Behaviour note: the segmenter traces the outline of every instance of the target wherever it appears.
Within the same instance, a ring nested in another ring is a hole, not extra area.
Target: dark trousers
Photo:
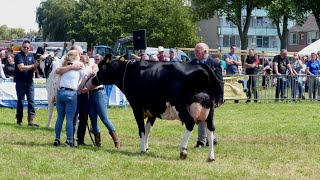
[[[77,97],[77,108],[76,117],[78,117],[79,118],[75,118],[75,122],[74,122],[76,125],[76,120],[79,120],[77,135],[77,140],[79,144],[80,141],[80,143],[84,142],[84,139],[86,131],[86,127],[88,119],[88,112],[87,108],[88,104],[88,93],[83,93],[85,94],[79,94]]]
[[[16,114],[17,122],[22,122],[23,114],[23,107],[25,96],[26,95],[28,103],[28,120],[33,118],[35,116],[35,112],[34,93],[34,86],[33,82],[31,83],[17,82],[16,85],[17,103],[17,109]]]
[[[247,86],[248,90],[247,95],[248,100],[251,100],[251,95],[253,91],[254,97],[255,102],[257,100],[258,100],[257,84],[257,76],[251,75],[250,74],[249,79],[247,82]]]
[[[281,99],[285,98],[286,94],[286,85],[287,87],[286,80],[286,75],[280,75],[282,76],[277,78],[276,93],[276,99],[280,98],[279,97],[280,94]]]

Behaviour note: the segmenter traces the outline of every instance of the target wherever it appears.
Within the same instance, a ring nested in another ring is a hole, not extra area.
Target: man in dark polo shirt
[[[274,56],[273,63],[274,72],[277,76],[276,95],[275,93],[276,100],[279,100],[279,94],[281,99],[287,98],[286,97],[285,91],[286,89],[286,83],[287,76],[286,74],[288,69],[291,75],[293,72],[291,66],[287,57],[287,51],[286,49],[282,49],[280,53],[280,55]]]
[[[34,81],[33,83],[34,70],[36,70],[39,65],[39,62],[36,62],[32,54],[29,54],[30,44],[29,40],[25,40],[22,44],[20,52],[16,54],[15,58],[14,59],[15,63],[14,82],[16,82],[16,90],[18,102],[17,103],[17,113],[16,111],[17,124],[21,125],[23,117],[23,106],[24,100],[26,95],[28,103],[28,126],[33,126],[37,127],[40,126],[36,124],[35,125],[33,121],[35,117],[34,91]]]
[[[257,87],[257,76],[259,64],[259,59],[255,56],[254,51],[254,49],[249,49],[249,53],[246,59],[245,65],[246,71],[246,75],[249,75],[249,79],[247,82],[247,86],[248,90],[247,95],[247,103],[251,101],[251,94],[253,91],[254,97],[254,102],[257,102],[258,98]]]

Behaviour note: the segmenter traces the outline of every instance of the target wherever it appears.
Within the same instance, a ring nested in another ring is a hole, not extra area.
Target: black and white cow
[[[205,65],[181,62],[163,62],[141,61],[132,61],[110,60],[112,57],[107,55],[104,60],[99,63],[99,70],[96,76],[92,80],[92,84],[96,86],[102,84],[114,84],[124,93],[132,108],[139,129],[140,143],[140,151],[145,153],[148,149],[148,139],[151,128],[154,123],[156,118],[167,119],[177,119],[183,122],[187,128],[180,145],[180,158],[184,160],[187,156],[187,144],[195,123],[205,120],[207,125],[207,132],[209,144],[209,151],[208,162],[214,161],[214,148],[213,143],[214,135],[213,133],[215,129],[213,122],[214,108],[215,97],[223,97],[223,80],[220,72],[217,76],[214,70]],[[146,125],[143,120],[148,117]],[[89,88],[92,85],[88,84]]]

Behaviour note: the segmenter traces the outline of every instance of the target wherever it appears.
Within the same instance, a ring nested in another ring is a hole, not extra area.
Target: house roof
[[[315,18],[311,13],[307,18],[307,20],[305,22],[302,26],[296,25],[295,25],[289,29],[289,32],[304,32],[319,31],[319,29],[316,23]]]

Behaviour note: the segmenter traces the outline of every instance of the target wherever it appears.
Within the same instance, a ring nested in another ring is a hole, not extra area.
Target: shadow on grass
[[[39,130],[43,131],[47,131],[51,132],[54,131],[54,128],[47,128],[44,126],[39,125],[41,126],[39,127],[30,127],[26,124],[19,125],[14,122],[15,123],[1,122],[0,121],[0,126],[2,126],[13,127],[17,129],[22,129],[32,131],[39,131]]]
[[[150,152],[150,150],[144,153],[143,152],[131,151],[120,149],[109,149],[105,150],[105,151],[111,154],[118,154],[125,155],[130,157],[131,156],[139,157],[140,156],[145,156],[153,158],[157,158],[158,160],[158,158],[166,160],[175,161],[179,159],[179,157],[177,156],[170,157],[161,155],[160,154],[156,154],[152,152]],[[177,155],[179,155],[178,152],[177,150]]]

